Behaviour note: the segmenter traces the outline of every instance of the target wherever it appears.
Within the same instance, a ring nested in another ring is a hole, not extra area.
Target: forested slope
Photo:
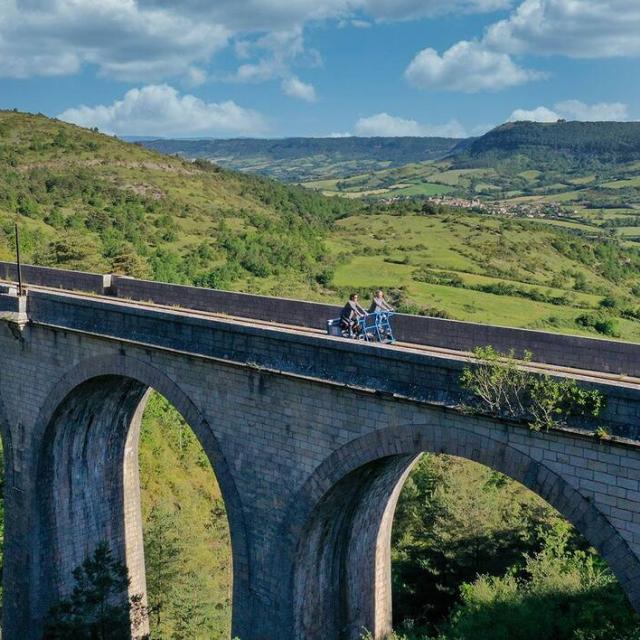
[[[322,253],[318,238],[330,223],[355,207],[348,202],[328,199],[305,190],[256,177],[229,172],[208,163],[192,163],[164,156],[107,136],[39,116],[0,111],[0,259],[12,256],[12,229],[15,219],[21,223],[24,259],[41,264],[101,271],[115,271],[137,276],[179,282],[201,282],[218,286],[247,274],[286,276],[297,282],[306,282],[322,271]]]
[[[497,127],[475,140],[465,149],[457,149],[463,153],[455,159],[457,165],[477,163],[482,161],[486,164],[515,155],[527,156],[534,161],[552,162],[564,159],[583,164],[592,163],[609,163],[630,162],[640,159],[640,122],[596,122],[560,121],[553,123],[543,123],[524,121],[506,123]]]

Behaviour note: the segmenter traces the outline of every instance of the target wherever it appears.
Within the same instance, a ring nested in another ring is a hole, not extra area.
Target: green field
[[[632,277],[627,281],[613,282],[604,275],[595,260],[591,265],[575,261],[564,248],[554,249],[554,232],[542,222],[514,221],[505,225],[498,220],[476,215],[460,213],[456,216],[381,215],[353,216],[339,222],[328,243],[331,253],[340,259],[331,284],[340,290],[356,289],[367,293],[379,286],[395,291],[404,304],[418,311],[422,308],[428,313],[441,313],[454,318],[482,322],[594,335],[594,330],[575,321],[586,314],[602,314],[602,300],[608,295],[618,297],[632,307],[638,303],[631,289],[640,278]],[[616,334],[630,340],[640,340],[640,322],[615,316]],[[497,293],[481,288],[507,284],[511,289]],[[433,282],[423,282],[421,274],[424,270],[435,275]],[[457,280],[454,285],[438,282],[452,276]],[[578,283],[578,276],[589,284]]]

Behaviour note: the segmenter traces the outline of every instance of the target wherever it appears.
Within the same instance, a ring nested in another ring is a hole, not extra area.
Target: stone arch
[[[83,361],[62,376],[53,387],[42,406],[34,430],[34,439],[39,451],[36,463],[36,505],[34,559],[31,565],[32,598],[31,603],[31,632],[36,636],[51,602],[68,590],[71,571],[101,540],[108,538],[129,567],[132,578],[132,593],[144,588],[144,569],[140,512],[137,450],[140,422],[149,390],[153,389],[161,394],[175,407],[192,429],[207,455],[214,470],[227,509],[233,557],[233,611],[234,625],[248,593],[248,549],[243,510],[233,478],[221,447],[208,421],[178,383],[157,368],[139,359],[122,354],[96,357]]]
[[[287,590],[294,605],[290,622],[295,640],[318,640],[329,637],[350,640],[360,637],[363,628],[370,630],[376,639],[384,637],[391,631],[390,547],[391,529],[396,503],[410,469],[422,452],[443,453],[479,462],[518,481],[539,495],[560,512],[598,550],[620,582],[635,609],[640,611],[640,561],[620,534],[591,501],[554,470],[509,443],[506,426],[487,420],[497,437],[488,437],[464,426],[465,421],[478,420],[460,416],[457,425],[417,424],[383,428],[343,445],[320,465],[291,502],[291,507],[283,520],[282,540],[292,545],[286,553],[294,556]]]

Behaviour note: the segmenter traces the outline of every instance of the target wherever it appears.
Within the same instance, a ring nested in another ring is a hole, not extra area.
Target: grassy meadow
[[[351,216],[337,222],[327,244],[337,263],[331,284],[336,290],[345,291],[350,288],[368,292],[379,286],[390,289],[409,310],[478,322],[596,335],[594,329],[576,321],[584,315],[603,315],[607,296],[634,306],[636,295],[632,290],[638,279],[633,275],[612,282],[612,275],[602,271],[600,259],[576,258],[558,238],[558,231],[538,221],[520,220],[507,221],[473,214],[458,212],[454,214],[429,216],[415,214],[399,215],[384,214]],[[615,335],[630,340],[640,340],[640,322],[617,315],[614,310],[606,312],[614,319]]]

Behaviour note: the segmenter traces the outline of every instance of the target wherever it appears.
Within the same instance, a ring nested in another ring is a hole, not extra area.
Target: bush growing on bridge
[[[464,369],[461,378],[462,386],[473,394],[473,408],[494,416],[526,421],[533,430],[548,429],[565,425],[570,417],[592,418],[599,415],[605,404],[605,398],[601,392],[582,388],[576,381],[568,378],[558,379],[545,374],[537,374],[527,370],[526,365],[532,361],[532,353],[527,351],[521,359],[517,359],[513,350],[506,354],[498,352],[491,346],[475,348],[473,353],[477,361]]]

